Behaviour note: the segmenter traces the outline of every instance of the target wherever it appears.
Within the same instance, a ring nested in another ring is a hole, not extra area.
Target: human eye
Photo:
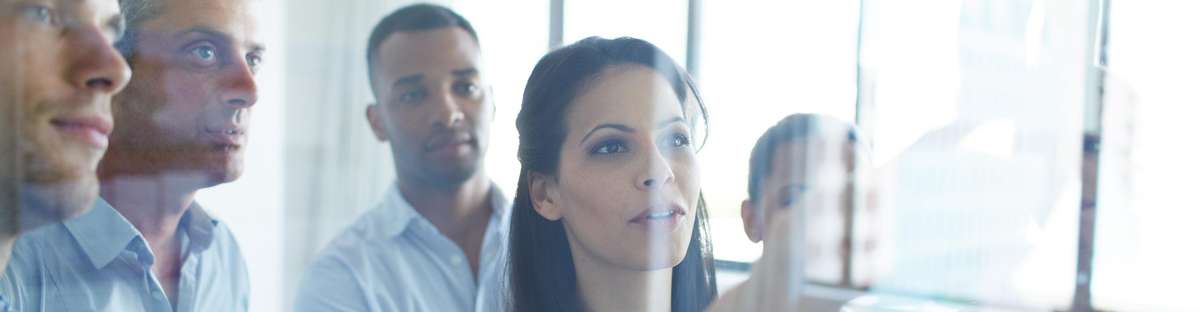
[[[421,102],[425,98],[427,93],[422,89],[413,89],[415,90],[401,91],[396,97],[396,102],[401,104],[412,105]]]
[[[49,25],[57,25],[57,20],[55,10],[47,5],[37,4],[27,4],[29,5],[24,5],[19,8],[19,15],[27,21]]]
[[[795,202],[795,196],[790,192],[788,192],[783,195],[782,196],[779,203],[779,207],[782,209],[790,209],[791,207]]]
[[[186,53],[185,58],[191,63],[200,67],[210,67],[219,65],[220,61],[219,53],[217,47],[211,43],[206,41],[201,41],[186,48],[184,52]]]
[[[683,133],[677,133],[672,136],[671,145],[673,147],[680,148],[687,147],[691,146],[691,139],[687,134]]]
[[[590,151],[591,154],[596,155],[607,155],[626,152],[629,150],[627,146],[623,141],[614,139],[615,140],[606,140],[594,145],[593,146]]]
[[[481,88],[477,83],[468,81],[469,82],[462,82],[455,84],[454,89],[455,92],[463,96],[470,97],[475,97],[479,93]]]
[[[257,73],[259,68],[263,61],[263,57],[262,52],[257,52],[253,52],[247,53],[245,57],[247,65],[249,66],[252,72]]]

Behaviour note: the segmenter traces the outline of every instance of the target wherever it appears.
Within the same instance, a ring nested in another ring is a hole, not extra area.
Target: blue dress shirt
[[[209,217],[197,204],[190,207],[181,220],[177,235],[182,240],[181,259],[176,302],[171,304],[151,269],[155,257],[140,232],[103,199],[99,199],[91,210],[76,218],[34,230],[18,239],[6,275],[8,280],[0,286],[0,293],[6,293],[14,311],[248,311],[249,291],[247,270],[239,248],[227,226]]]

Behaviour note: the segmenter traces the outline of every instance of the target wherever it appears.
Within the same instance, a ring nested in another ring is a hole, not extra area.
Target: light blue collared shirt
[[[302,281],[295,305],[295,311],[332,311],[359,312],[376,311],[501,311],[502,291],[505,280],[502,273],[506,258],[510,201],[494,184],[490,191],[493,213],[488,223],[481,250],[478,282],[474,276],[464,252],[410,205],[401,195],[394,183],[381,203],[366,213],[342,234],[331,242],[310,266]]]
[[[7,281],[0,286],[0,293],[6,293],[14,311],[248,311],[249,290],[247,270],[239,248],[231,233],[225,225],[211,218],[197,205],[193,204],[181,219],[177,234],[182,240],[180,274],[174,308],[151,270],[155,258],[142,234],[103,199],[99,199],[91,210],[76,218],[34,230],[18,239],[6,275]]]

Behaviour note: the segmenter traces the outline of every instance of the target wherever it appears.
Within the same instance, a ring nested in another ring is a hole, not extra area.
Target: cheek
[[[212,77],[180,71],[167,70],[162,72],[154,83],[141,90],[152,96],[144,99],[148,101],[139,105],[158,106],[158,111],[153,114],[153,121],[158,128],[176,130],[181,135],[189,135],[201,129],[204,114],[210,105],[220,104],[216,98],[217,94],[211,86]]]
[[[693,210],[698,206],[700,193],[700,171],[696,165],[694,158],[689,155],[684,158],[677,161],[673,165],[672,170],[675,175],[676,183],[679,192]]]
[[[394,143],[398,143],[414,151],[420,151],[423,147],[425,135],[429,129],[429,120],[433,117],[424,111],[410,107],[403,108],[391,108],[387,110],[387,115],[389,120],[385,122],[388,128],[390,139]]]
[[[624,212],[629,204],[626,199],[636,198],[632,188],[623,183],[626,173],[622,167],[611,164],[595,162],[582,163],[577,160],[563,159],[564,163],[559,172],[563,213],[565,220],[576,230],[577,234],[590,237],[608,237],[620,232],[619,227],[624,227],[626,222]]]
[[[576,171],[574,179],[565,184],[563,189],[564,213],[568,218],[582,220],[586,223],[594,224],[599,222],[616,221],[620,219],[623,204],[621,199],[628,197],[616,181],[612,172],[594,172]]]
[[[4,55],[3,63],[8,63],[4,70],[4,76],[10,76],[4,79],[6,93],[4,101],[17,101],[22,111],[23,122],[40,122],[49,120],[50,116],[60,111],[71,109],[66,105],[54,104],[64,102],[71,94],[71,87],[62,75],[65,60],[57,59],[57,49],[51,45],[32,40],[27,44],[19,47],[15,53]],[[39,48],[44,50],[34,52]]]

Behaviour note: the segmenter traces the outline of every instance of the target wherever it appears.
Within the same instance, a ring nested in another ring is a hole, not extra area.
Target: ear
[[[386,126],[382,114],[384,114],[381,107],[377,103],[373,103],[368,105],[365,112],[367,120],[376,138],[381,142],[388,141]]]
[[[559,205],[560,201],[557,182],[554,178],[539,173],[529,172],[529,179],[530,197],[534,209],[543,217],[552,221],[556,221],[562,219],[562,211]]]
[[[759,217],[755,210],[754,204],[751,200],[747,199],[742,202],[741,212],[744,230],[748,238],[753,242],[757,243],[762,241],[762,223],[758,219]]]

